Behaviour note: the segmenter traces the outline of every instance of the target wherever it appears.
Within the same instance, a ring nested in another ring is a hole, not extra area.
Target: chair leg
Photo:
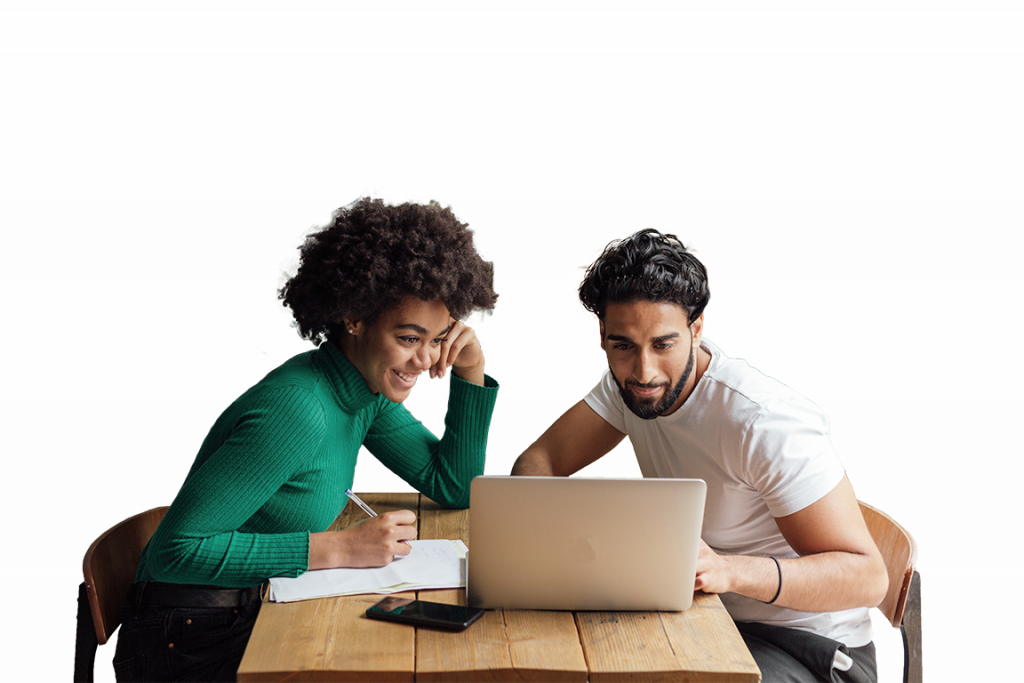
[[[98,644],[92,615],[86,590],[86,585],[83,581],[79,587],[77,618],[74,675],[74,683],[92,683],[93,679],[95,656]]]
[[[922,683],[922,638],[920,576],[916,569],[913,573],[906,601],[901,631],[903,636],[904,646],[904,683]]]

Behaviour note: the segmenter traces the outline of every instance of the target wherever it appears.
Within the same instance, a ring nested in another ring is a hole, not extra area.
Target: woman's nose
[[[413,360],[416,367],[421,370],[427,370],[435,363],[439,353],[439,348],[436,353],[426,346],[422,346],[414,355]]]

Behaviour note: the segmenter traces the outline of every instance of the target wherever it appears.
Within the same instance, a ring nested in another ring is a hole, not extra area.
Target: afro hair
[[[300,263],[297,273],[279,290],[279,298],[291,309],[300,335],[318,345],[330,338],[346,319],[374,323],[381,313],[397,305],[404,298],[411,295],[427,301],[442,300],[454,319],[461,319],[474,310],[488,310],[494,307],[498,295],[492,290],[493,264],[482,259],[474,247],[472,231],[457,219],[449,207],[441,207],[438,203],[387,205],[380,199],[364,198],[336,211],[330,224],[308,236],[300,250]]]

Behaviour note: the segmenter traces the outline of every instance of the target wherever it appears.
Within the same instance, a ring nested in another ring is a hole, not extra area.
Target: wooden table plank
[[[469,545],[469,509],[445,509],[434,501],[425,496],[420,496],[419,508],[419,531],[422,538],[430,539],[434,538],[458,539]]]
[[[513,667],[523,681],[551,681],[584,682],[588,680],[588,670],[578,630],[572,612],[520,610],[504,610],[503,614]]]
[[[592,682],[611,681],[676,681],[685,680],[682,668],[676,658],[657,613],[647,612],[576,612],[576,619]]]
[[[694,603],[687,612],[671,613],[661,613],[660,617],[671,646],[677,658],[691,672],[684,681],[712,681],[726,683],[755,682],[761,680],[760,672],[752,656],[746,648],[736,648],[737,639],[743,639],[718,596],[695,592]]]
[[[458,633],[450,633],[427,629],[417,629],[416,658],[416,681],[491,681],[518,680],[513,670],[500,612],[489,611],[468,630]],[[450,510],[441,508],[437,503],[425,497],[420,498],[420,530],[423,538],[443,538],[468,540],[469,526],[469,510]],[[421,591],[417,594],[421,599],[448,604],[467,604],[465,589]]]
[[[578,612],[576,617],[593,682],[610,681],[755,682],[760,680],[760,672],[746,647],[738,648],[737,643],[742,638],[717,595],[695,593],[693,606],[685,612]]]

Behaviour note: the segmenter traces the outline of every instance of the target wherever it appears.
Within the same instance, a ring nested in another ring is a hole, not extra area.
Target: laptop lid
[[[706,482],[696,479],[600,479],[543,477],[480,476],[472,481],[469,519],[468,602],[473,607],[521,609],[683,611],[691,606],[706,492]]]

